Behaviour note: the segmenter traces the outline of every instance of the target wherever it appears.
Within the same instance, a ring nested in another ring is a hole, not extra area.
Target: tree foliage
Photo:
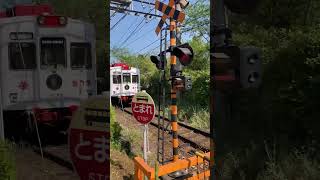
[[[189,5],[186,9],[186,14],[187,16],[185,21],[183,24],[182,32],[186,33],[187,32],[196,37],[205,37],[208,41],[209,35],[209,25],[210,17],[209,19],[210,13],[210,7],[209,3],[211,3],[207,0],[199,0],[194,4]]]
[[[252,13],[248,15],[239,15],[231,13],[230,23],[233,34],[233,40],[235,44],[243,46],[252,45],[261,48],[263,52],[263,77],[262,86],[258,89],[252,89],[244,91],[235,92],[233,96],[232,109],[233,109],[232,120],[228,124],[226,121],[224,127],[230,128],[229,131],[234,132],[229,137],[234,140],[230,144],[236,139],[242,143],[254,140],[261,143],[261,139],[271,139],[278,143],[279,148],[306,145],[315,140],[320,140],[320,131],[315,128],[320,125],[317,120],[320,115],[318,111],[319,103],[319,97],[318,93],[320,89],[320,60],[319,56],[320,52],[320,34],[318,22],[320,18],[317,8],[320,4],[316,1],[286,0],[277,1],[271,0],[261,0],[260,6]],[[290,145],[280,144],[284,138]]]

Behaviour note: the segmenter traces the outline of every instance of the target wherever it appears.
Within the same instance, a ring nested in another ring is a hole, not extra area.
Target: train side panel
[[[32,63],[37,64],[36,51],[37,42],[32,38],[27,38],[24,40],[16,40],[16,38],[11,37],[15,33],[22,31],[24,32],[35,33],[35,23],[31,17],[23,17],[18,21],[10,20],[11,19],[0,20],[0,32],[1,64],[1,77],[2,99],[3,109],[11,109],[16,103],[23,102],[27,102],[34,101],[37,97],[37,92],[35,87],[38,85],[37,80],[36,66],[32,65]],[[24,58],[21,58],[21,49],[23,53]],[[24,66],[27,66],[25,70]]]

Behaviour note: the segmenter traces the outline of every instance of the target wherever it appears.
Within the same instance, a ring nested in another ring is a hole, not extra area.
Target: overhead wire
[[[151,29],[145,33],[141,34],[142,35],[138,37],[127,44],[127,46],[128,46],[140,39],[141,38],[146,36],[144,35],[154,30],[154,27],[151,28],[153,29]],[[137,31],[138,33],[142,28],[142,27]]]
[[[161,46],[159,45],[154,48],[146,52],[145,54],[147,54],[155,50]]]
[[[138,25],[139,26],[135,26],[137,27],[132,31],[131,30],[131,34],[129,34],[129,36],[121,43],[120,47],[122,47],[128,40],[135,32],[137,29],[142,23],[144,19],[142,19]]]
[[[124,14],[111,28],[110,31],[120,23],[127,15],[128,14]]]
[[[142,29],[143,25],[141,26],[139,30],[137,30],[142,23],[145,19],[143,18],[138,25],[125,40],[123,43],[121,43],[120,47],[122,47],[134,34],[135,33]],[[149,13],[154,9],[155,8],[152,8]]]
[[[136,52],[140,52],[147,48],[153,44],[159,41],[161,39],[158,39],[154,41],[143,48]]]
[[[137,22],[138,21],[136,21],[138,17],[136,15],[136,17],[129,26],[128,29],[130,29],[133,25],[134,24]],[[123,34],[119,41],[120,43],[122,41],[125,36],[126,36],[129,31],[125,31],[127,32]]]
[[[112,15],[111,14],[110,19],[115,16],[117,12],[115,10]]]
[[[162,45],[159,45],[150,50],[143,54],[147,54],[153,51],[161,46]],[[170,42],[169,43],[168,41],[167,46],[170,46]]]

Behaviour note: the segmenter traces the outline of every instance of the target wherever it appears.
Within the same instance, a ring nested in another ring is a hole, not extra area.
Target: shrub
[[[199,129],[209,130],[210,128],[210,114],[208,109],[204,108],[199,109],[195,108],[194,108],[192,116],[190,118],[191,126],[192,126]]]
[[[111,137],[111,145],[116,148],[118,148],[120,144],[121,137],[121,133],[122,129],[119,123],[115,121],[116,117],[115,111],[113,106],[111,104],[110,106],[110,121]]]

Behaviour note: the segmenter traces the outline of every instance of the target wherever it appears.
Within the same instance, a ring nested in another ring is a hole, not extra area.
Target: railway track
[[[69,156],[69,151],[68,146],[67,144],[63,144],[61,145],[51,146],[43,147],[43,157],[56,163],[72,171],[74,171],[73,166],[71,160]],[[41,156],[41,152],[39,147],[34,147],[33,150]]]
[[[188,144],[195,149],[199,149],[204,152],[209,152],[210,150],[210,133],[190,126],[186,124],[179,122],[178,121],[179,129],[178,133],[178,138],[185,143]],[[151,125],[157,128],[159,128],[156,118],[154,120],[150,122]],[[129,108],[124,108],[123,111],[131,115],[132,115],[131,109]],[[167,128],[165,128],[165,131],[170,134],[171,134],[171,130]],[[165,117],[165,121],[168,123],[166,124],[170,123],[170,120],[166,118]],[[160,116],[158,115],[156,114],[156,117]],[[162,117],[162,116],[159,117],[163,118]]]

